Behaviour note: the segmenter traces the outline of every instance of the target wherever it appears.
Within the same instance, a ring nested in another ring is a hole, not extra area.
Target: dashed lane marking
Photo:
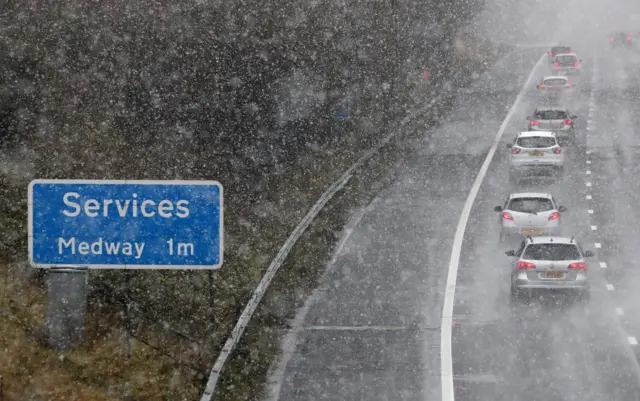
[[[591,182],[587,182],[586,185],[587,187],[591,187],[592,186]]]
[[[624,312],[622,308],[616,308],[616,314],[619,316],[623,316],[624,314]]]
[[[591,229],[592,231],[596,231],[597,230],[597,226],[593,225],[592,224]]]
[[[608,268],[607,267],[607,263],[605,262],[600,262],[600,267],[604,269]]]
[[[590,195],[586,195],[586,199],[588,200],[592,200],[592,196]]]
[[[638,343],[635,337],[631,336],[629,336],[628,339],[630,345],[638,345]]]
[[[593,214],[595,212],[591,209],[589,209],[588,212],[589,214]]]
[[[602,243],[595,243],[595,248],[600,249],[602,247],[601,244]]]
[[[612,291],[616,290],[615,289],[615,287],[611,284],[606,284],[606,286],[607,290]]]

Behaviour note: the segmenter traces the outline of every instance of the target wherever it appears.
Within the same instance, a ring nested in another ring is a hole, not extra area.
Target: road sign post
[[[29,186],[29,260],[31,265],[38,268],[49,268],[60,265],[82,265],[92,269],[186,269],[215,270],[221,267],[223,255],[223,208],[222,185],[213,181],[145,181],[85,180],[33,180]]]
[[[33,267],[49,269],[47,322],[50,346],[59,350],[66,350],[83,337],[86,311],[87,269],[179,269],[216,270],[221,267],[223,259],[223,187],[216,181],[138,181],[96,180],[34,180],[29,184],[28,201],[28,240],[29,262]]]
[[[86,316],[87,300],[87,268],[83,266],[57,266],[49,269],[48,282],[48,302],[46,322],[49,334],[48,338],[50,346],[57,351],[69,350],[84,337]]]

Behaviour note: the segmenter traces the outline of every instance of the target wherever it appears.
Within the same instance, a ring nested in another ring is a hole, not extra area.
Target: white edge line
[[[292,328],[288,332],[281,344],[282,353],[279,358],[276,366],[268,376],[267,400],[278,401],[282,386],[282,381],[288,364],[295,352],[296,348],[297,340],[309,310],[317,301],[322,292],[317,287],[306,300],[302,308],[300,309],[291,323]],[[346,226],[343,232],[343,236],[336,249],[331,260],[328,264],[323,275],[326,276],[331,270],[351,235],[366,213],[369,206],[372,202],[367,206],[363,207],[352,219]]]
[[[531,71],[524,85],[498,130],[493,143],[478,173],[469,193],[463,208],[455,233],[449,265],[445,290],[441,326],[440,358],[441,362],[441,383],[442,401],[454,401],[453,367],[452,354],[452,331],[454,298],[462,244],[471,209],[483,180],[486,174],[505,130],[513,115],[517,109],[536,72],[545,58],[546,52],[540,58]]]
[[[638,345],[638,343],[635,337],[631,336],[629,336],[628,339],[630,345]]]
[[[435,97],[429,105],[406,117],[399,123],[398,129],[384,137],[380,142],[360,157],[352,166],[348,168],[338,180],[328,187],[286,240],[271,263],[257,286],[225,343],[218,357],[214,363],[200,401],[211,401],[222,369],[232,351],[238,343],[252,316],[255,312],[261,300],[274,277],[292,248],[326,204],[351,178],[353,173],[370,159],[396,135],[403,132],[400,128],[409,122],[427,112],[439,99]]]

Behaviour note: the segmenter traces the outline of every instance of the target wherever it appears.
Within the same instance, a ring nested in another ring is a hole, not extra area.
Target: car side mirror
[[[495,208],[494,206],[494,211],[497,212],[501,212],[503,210],[502,207],[503,206],[496,206]]]
[[[593,257],[594,255],[595,254],[591,251],[585,251],[584,256],[585,257]]]
[[[566,212],[567,210],[567,208],[563,206],[559,206],[558,211],[561,212]]]
[[[512,148],[513,146],[513,144],[509,143],[507,143],[506,146],[506,148]]]
[[[509,250],[504,253],[508,256],[515,256],[515,251],[513,250]],[[585,255],[586,257],[586,252]]]

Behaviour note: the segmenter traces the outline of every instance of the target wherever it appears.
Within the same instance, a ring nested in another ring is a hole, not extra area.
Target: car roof
[[[526,238],[530,244],[548,244],[552,243],[569,244],[576,244],[576,241],[574,237],[558,236],[530,236]]]
[[[549,193],[533,192],[522,192],[518,193],[513,193],[509,195],[509,199],[524,198],[528,198],[532,197],[539,198],[544,198],[551,199],[552,197],[553,196]]]
[[[534,111],[540,112],[541,111],[565,111],[566,113],[567,109],[563,107],[543,106],[545,107],[537,107]]]
[[[563,79],[568,81],[568,77],[566,76],[561,76],[557,75],[559,76],[547,76],[543,77],[543,81],[545,81],[551,79]]]
[[[555,45],[557,46],[553,46],[552,49],[561,48],[569,48],[572,46],[566,45]]]
[[[562,53],[555,55],[556,59],[558,57],[566,56],[577,57],[577,55],[573,53]]]
[[[517,137],[519,138],[524,137],[555,137],[557,136],[555,132],[549,131],[523,131],[519,133],[518,133]]]

